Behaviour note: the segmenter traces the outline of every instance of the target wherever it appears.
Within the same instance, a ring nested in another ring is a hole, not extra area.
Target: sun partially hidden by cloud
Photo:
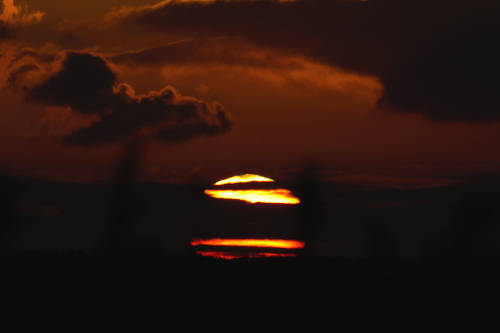
[[[234,239],[216,238],[211,239],[195,239],[191,240],[191,246],[219,246],[242,247],[250,247],[267,248],[290,249],[300,249],[304,248],[304,242],[296,240],[276,239]]]
[[[293,205],[301,203],[299,199],[293,195],[291,191],[283,188],[269,189],[250,189],[208,189],[204,191],[208,196],[218,199],[228,199],[239,200],[251,203],[285,204]],[[213,184],[216,186],[220,186],[224,185],[248,183],[264,183],[275,182],[273,179],[254,174],[243,174],[223,179]]]
[[[228,184],[246,183],[251,182],[274,182],[274,180],[266,177],[261,176],[254,174],[242,174],[244,175],[239,175],[224,179],[217,182],[214,185],[218,186]]]
[[[260,203],[283,204],[299,204],[300,200],[292,194],[291,190],[281,189],[262,189],[256,190],[252,189],[250,190],[205,190],[206,194],[214,198],[223,199],[232,199],[245,201],[251,203]]]
[[[305,244],[303,241],[282,239],[236,239],[215,238],[211,239],[191,239],[191,246],[202,249],[195,252],[201,256],[228,260],[246,258],[290,258],[297,257],[296,250],[300,250],[304,248]],[[220,250],[216,249],[223,247],[230,248],[230,251]],[[238,250],[234,248],[245,248],[245,250]],[[249,247],[254,250],[248,251]],[[209,247],[215,247],[212,249]]]

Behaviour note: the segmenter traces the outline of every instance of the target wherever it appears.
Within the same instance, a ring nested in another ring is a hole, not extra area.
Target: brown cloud
[[[232,38],[212,38],[202,39],[188,39],[175,42],[162,46],[133,51],[125,52],[108,57],[113,63],[134,66],[138,65],[147,66],[154,66],[169,65],[169,66],[194,64],[213,65],[221,64],[231,66],[244,66],[275,69],[285,68],[292,69],[302,67],[300,62],[290,57],[286,57],[282,54],[268,50],[258,49],[240,40]]]
[[[129,74],[137,70],[138,75],[145,76],[147,72],[153,75],[160,73],[166,78],[178,75],[196,76],[202,73],[209,73],[213,77],[231,76],[242,78],[243,76],[254,77],[277,86],[283,86],[291,84],[308,88],[316,88],[369,97],[371,105],[375,105],[383,90],[382,84],[374,77],[355,73],[319,63],[303,57],[290,55],[276,50],[257,48],[241,40],[230,38],[214,38],[210,39],[194,39],[178,41],[164,46],[126,52],[113,55],[107,57],[112,63],[117,65]],[[195,92],[204,95],[212,89],[203,84],[196,87]]]
[[[231,130],[233,123],[232,118],[220,104],[207,102],[191,97],[182,96],[175,88],[168,86],[158,91],[152,91],[146,94],[137,94],[130,85],[118,82],[117,74],[103,58],[97,55],[88,53],[66,52],[57,56],[57,61],[46,63],[34,61],[35,57],[25,51],[26,59],[15,55],[8,65],[10,72],[7,81],[7,86],[24,94],[28,100],[48,106],[70,107],[73,112],[90,115],[98,115],[99,119],[88,126],[77,129],[64,138],[64,143],[78,145],[89,145],[111,143],[139,132],[148,134],[158,139],[169,142],[180,142],[199,136],[211,136]]]
[[[27,6],[16,6],[13,0],[2,0],[0,3],[0,41],[7,39],[11,39],[13,36],[15,31],[23,27],[36,23],[40,22],[45,14],[39,11],[33,11],[29,10]]]
[[[40,22],[45,14],[39,11],[34,11],[30,10],[27,6],[19,6],[15,4],[14,0],[3,0],[0,7],[1,11],[0,16],[0,40],[8,38],[12,36],[12,32],[17,29],[25,26]]]
[[[496,81],[500,73],[498,59],[500,55],[494,43],[500,30],[500,25],[496,14],[500,8],[498,1],[491,0],[467,1],[440,1],[422,0],[416,1],[374,0],[366,2],[354,2],[323,0],[301,0],[290,2],[264,0],[260,1],[218,1],[206,4],[164,1],[155,5],[115,10],[109,17],[127,25],[132,24],[158,31],[190,33],[197,37],[223,36],[243,39],[258,46],[313,58],[326,64],[378,77],[385,87],[385,93],[379,103],[399,111],[417,112],[430,119],[441,121],[487,122],[500,120]]]
[[[2,12],[0,15],[0,21],[9,26],[22,26],[40,22],[45,14],[39,11],[34,11],[30,10],[27,6],[20,6],[16,5],[14,0],[2,0]]]

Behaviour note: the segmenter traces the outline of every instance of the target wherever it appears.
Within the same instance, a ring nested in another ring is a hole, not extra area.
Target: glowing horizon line
[[[291,249],[300,249],[304,248],[305,244],[303,241],[294,240],[276,239],[234,239],[215,238],[211,239],[191,239],[191,246],[216,246],[239,247],[251,247],[268,248]]]
[[[249,182],[274,182],[274,180],[273,179],[254,174],[241,174],[243,175],[238,175],[224,179],[218,181],[213,185],[218,186],[228,184],[248,183]]]

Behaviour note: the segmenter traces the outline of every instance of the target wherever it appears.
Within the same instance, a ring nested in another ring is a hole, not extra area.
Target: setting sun
[[[239,175],[224,179],[217,182],[214,185],[218,186],[228,184],[246,183],[251,182],[274,182],[274,180],[269,178],[254,174],[242,174],[244,175]]]
[[[204,193],[213,198],[222,199],[228,199],[239,200],[251,203],[285,204],[293,205],[301,203],[299,199],[293,195],[291,191],[283,188],[267,189],[255,189],[206,189]],[[242,174],[217,181],[214,185],[217,186],[233,184],[250,183],[275,183],[274,179],[269,178],[255,174]]]
[[[305,244],[303,241],[294,240],[276,239],[229,239],[216,238],[212,239],[195,239],[191,240],[191,246],[219,246],[242,247],[251,247],[268,248],[291,249],[300,249],[304,248]]]
[[[191,246],[201,249],[195,253],[201,256],[227,260],[247,258],[292,258],[297,257],[297,253],[292,250],[302,250],[305,245],[304,241],[280,239],[254,239],[248,238],[236,239],[214,238],[212,239],[191,239]],[[231,249],[230,251],[222,250],[217,250],[221,247],[225,247]],[[244,250],[238,250],[235,248],[244,248]]]
[[[300,203],[300,200],[291,193],[291,191],[284,189],[261,189],[259,190],[205,190],[206,194],[214,198],[221,199],[229,199],[240,200],[251,203],[261,203],[284,204],[290,204],[292,205]]]

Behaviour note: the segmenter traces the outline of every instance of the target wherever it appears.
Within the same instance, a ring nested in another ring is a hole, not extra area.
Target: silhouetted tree
[[[16,206],[18,199],[20,185],[14,178],[7,175],[0,175],[0,251],[3,252],[8,250],[10,241],[14,230],[17,218],[16,215]]]
[[[305,244],[304,254],[308,255],[312,254],[314,243],[317,238],[317,234],[324,221],[325,213],[324,204],[321,193],[321,183],[320,168],[318,164],[314,162],[306,162],[303,166],[298,176],[295,192],[299,198],[301,202],[299,206],[300,212],[300,218],[301,222],[300,227],[300,238],[304,240]]]
[[[144,215],[145,209],[144,203],[139,199],[136,184],[141,172],[141,160],[144,147],[144,143],[140,137],[135,137],[124,144],[123,152],[116,169],[112,183],[110,209],[110,219],[105,241],[105,249],[109,252],[121,252],[134,250],[137,243],[135,234],[137,225],[140,219]]]

